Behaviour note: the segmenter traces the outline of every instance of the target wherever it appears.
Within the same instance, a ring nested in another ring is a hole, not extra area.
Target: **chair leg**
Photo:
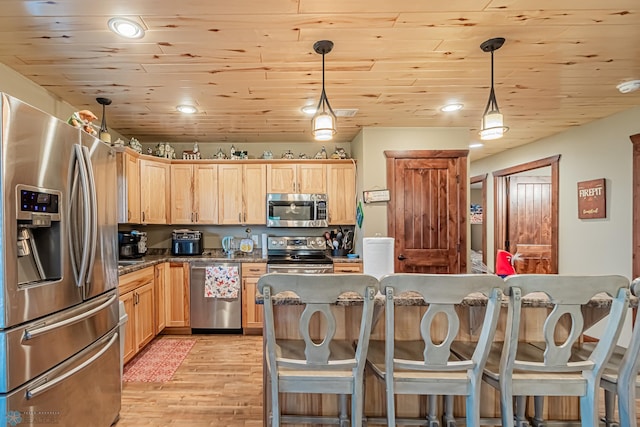
[[[450,395],[444,395],[444,408],[443,423],[444,427],[456,427],[457,425],[455,421],[455,418],[453,414],[454,396]]]
[[[616,397],[615,393],[608,390],[604,390],[605,415],[602,420],[605,424],[606,427],[619,427],[618,423],[615,421],[614,417],[615,409]]]
[[[544,396],[534,396],[534,416],[532,421],[533,427],[545,427],[543,415],[544,407]]]
[[[395,404],[393,388],[391,388],[387,385],[386,393],[387,407],[387,421],[388,427],[396,427],[395,414]]]
[[[527,396],[516,396],[515,399],[516,412],[515,419],[515,427],[529,427],[529,424],[525,417],[526,405]]]
[[[351,417],[352,421],[351,423],[351,427],[363,427],[363,417],[364,387],[361,382],[357,382],[354,386],[354,392],[351,398]]]
[[[427,427],[440,427],[440,424],[437,413],[438,413],[437,408],[437,395],[428,395],[428,404]]]
[[[347,413],[347,396],[344,394],[340,394],[339,397],[339,426],[342,427],[348,427],[349,421],[349,419]]]
[[[593,386],[593,385],[590,381],[587,386],[587,390],[585,395],[580,397],[580,414],[582,425],[582,427],[599,427],[599,415],[596,410],[597,406],[598,385]]]
[[[500,387],[500,401],[502,421],[502,427],[514,427],[514,414],[513,405],[514,407],[513,399],[509,385],[501,384]]]

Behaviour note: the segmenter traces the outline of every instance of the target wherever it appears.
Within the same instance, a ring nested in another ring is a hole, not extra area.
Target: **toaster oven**
[[[171,249],[172,255],[178,255],[187,256],[200,255],[204,252],[203,233],[199,231],[187,230],[174,230],[172,234],[172,242]]]

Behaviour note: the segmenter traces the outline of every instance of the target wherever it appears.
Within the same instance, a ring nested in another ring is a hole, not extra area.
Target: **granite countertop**
[[[362,258],[350,258],[346,256],[333,256],[329,255],[328,257],[334,262],[341,263],[363,263]]]
[[[211,249],[205,251],[202,255],[192,256],[176,256],[169,254],[155,254],[147,255],[135,261],[141,261],[128,265],[120,265],[118,268],[118,274],[123,275],[165,262],[186,262],[199,261],[224,262],[238,262],[245,263],[249,262],[264,263],[268,260],[262,257],[261,252],[251,253],[246,253],[240,252],[231,257],[227,256],[221,249]]]
[[[528,294],[522,298],[523,307],[552,307],[547,295],[541,292]],[[407,306],[425,306],[427,304],[420,295],[414,292],[406,292],[399,296],[394,297],[398,305]],[[301,303],[297,295],[292,292],[283,292],[273,297],[275,305],[300,305]],[[355,293],[345,293],[339,299],[336,305],[343,306],[356,306],[363,304],[363,298]],[[487,297],[480,293],[471,294],[462,301],[460,305],[469,307],[478,306],[486,306],[487,301]],[[605,294],[601,293],[594,296],[586,306],[596,308],[608,308],[611,304],[612,298]],[[375,302],[376,305],[384,305],[385,296],[378,292]],[[634,307],[638,306],[638,298],[632,297],[629,306]],[[263,296],[258,293],[256,296],[256,303],[263,304]],[[503,296],[502,305],[506,307],[508,304],[508,297]]]

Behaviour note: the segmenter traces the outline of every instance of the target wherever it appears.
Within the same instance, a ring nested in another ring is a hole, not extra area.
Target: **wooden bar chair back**
[[[503,280],[493,275],[474,274],[452,275],[428,274],[392,274],[381,279],[381,287],[385,295],[385,341],[370,341],[368,365],[376,376],[385,382],[387,405],[387,422],[389,427],[404,423],[415,424],[416,420],[400,419],[395,416],[395,395],[407,394],[428,395],[429,403],[426,426],[440,426],[437,405],[437,395],[457,395],[466,396],[466,426],[480,426],[480,389],[483,369],[489,348],[494,336],[501,306]],[[483,294],[487,299],[481,332],[474,346],[473,354],[468,358],[460,358],[453,355],[449,349],[460,332],[460,318],[457,311],[465,298],[476,293]],[[421,340],[404,340],[397,338],[394,296],[411,292],[423,300],[428,306],[419,323],[412,325]],[[455,426],[453,415],[453,397],[445,401],[444,423]],[[441,328],[433,326],[435,319],[446,317],[446,331],[443,337]]]
[[[348,425],[349,419],[346,413],[346,395],[351,395],[351,427],[361,427],[363,415],[363,375],[372,323],[374,300],[379,288],[379,281],[372,276],[359,274],[327,274],[323,275],[270,273],[261,277],[257,285],[264,298],[264,329],[266,345],[266,363],[271,391],[270,425],[276,427],[284,423],[309,424],[338,423],[342,426]],[[281,414],[280,393],[316,393],[341,395],[339,416],[326,418],[299,414]],[[293,293],[304,306],[298,320],[299,335],[293,339],[280,339],[275,336],[274,296],[286,292]],[[345,323],[335,318],[334,307],[344,293],[355,293],[363,297],[363,307],[358,331],[345,330]]]
[[[514,426],[513,398],[515,398],[517,416],[515,422],[519,425],[528,425],[524,418],[526,396],[535,396],[535,415],[532,424],[540,426],[545,424],[541,412],[543,396],[579,396],[581,426],[586,427],[598,427],[598,388],[602,374],[620,334],[629,302],[629,282],[625,277],[613,275],[603,276],[532,275],[509,276],[505,281],[509,304],[504,345],[499,354],[491,354],[485,369],[488,373],[485,377],[489,383],[500,390],[502,425],[506,427]],[[598,293],[605,293],[613,298],[602,337],[587,358],[581,359],[575,354],[583,332],[584,318],[581,309]],[[519,335],[523,325],[522,297],[536,292],[545,293],[552,306],[539,334],[542,340],[538,342],[523,342]],[[498,373],[491,359],[500,358]],[[570,328],[565,330],[566,325],[560,319],[570,319]]]

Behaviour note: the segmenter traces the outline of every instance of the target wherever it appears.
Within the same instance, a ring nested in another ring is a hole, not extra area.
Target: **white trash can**
[[[119,304],[119,318],[120,352],[120,369],[121,385],[122,383],[123,374],[124,354],[125,337],[126,329],[126,324],[128,321],[128,316],[125,310],[124,302],[120,301]]]

